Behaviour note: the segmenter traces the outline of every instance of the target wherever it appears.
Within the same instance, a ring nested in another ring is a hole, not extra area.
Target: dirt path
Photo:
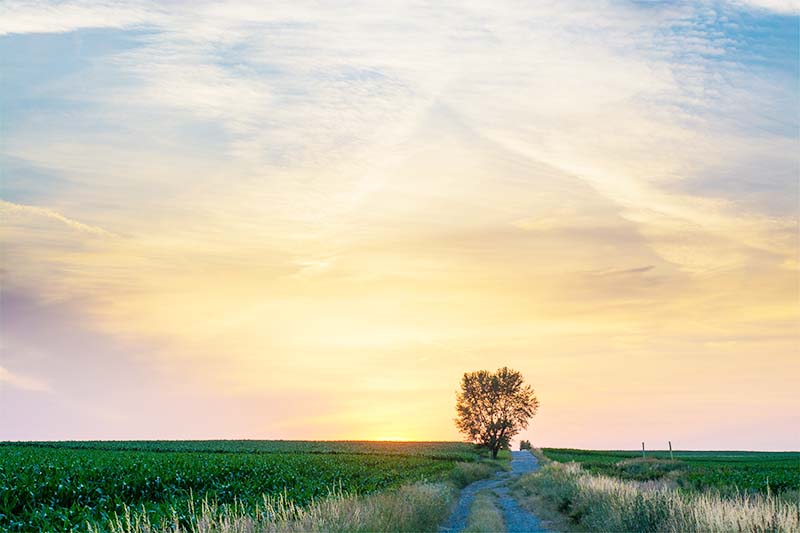
[[[531,453],[526,451],[512,452],[511,472],[499,472],[492,478],[475,482],[462,489],[458,504],[444,525],[439,528],[440,533],[454,533],[461,532],[466,526],[467,520],[472,503],[476,494],[484,489],[492,490],[498,497],[498,503],[503,515],[506,529],[509,533],[534,532],[546,532],[537,518],[526,510],[522,509],[509,493],[508,483],[525,473],[533,472],[539,468],[538,461]]]

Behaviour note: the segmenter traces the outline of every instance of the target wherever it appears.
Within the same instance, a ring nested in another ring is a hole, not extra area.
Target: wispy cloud
[[[646,266],[624,269],[601,270],[599,271],[591,271],[590,274],[596,276],[619,276],[634,275],[643,274],[651,271],[655,268],[654,265],[648,265]]]
[[[24,217],[28,216],[36,218],[42,218],[60,223],[69,228],[80,232],[98,236],[109,237],[113,236],[113,234],[101,228],[86,224],[67,217],[51,209],[37,206],[17,204],[0,199],[0,215],[2,215],[7,223],[11,223],[11,219],[17,217]]]
[[[795,15],[800,13],[800,1],[796,0],[732,0],[731,3],[737,6],[746,6],[786,14],[793,14]]]
[[[4,384],[18,389],[37,392],[51,392],[49,385],[45,382],[35,378],[13,373],[0,365],[0,384]]]
[[[148,2],[122,4],[113,2],[81,1],[56,2],[45,0],[24,1],[10,0],[0,5],[0,35],[34,33],[59,33],[91,28],[125,28],[144,23],[151,24],[158,20],[158,11],[155,4]]]

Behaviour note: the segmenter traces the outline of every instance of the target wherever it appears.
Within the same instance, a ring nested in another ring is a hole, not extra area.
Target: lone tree
[[[530,419],[534,416],[538,408],[539,403],[531,386],[524,383],[521,373],[515,370],[504,367],[494,373],[484,370],[464,374],[461,384],[461,390],[457,392],[457,413],[456,424],[460,431],[466,435],[469,441],[485,446],[491,450],[492,458],[496,458],[499,450],[508,447],[511,438],[527,427]]]

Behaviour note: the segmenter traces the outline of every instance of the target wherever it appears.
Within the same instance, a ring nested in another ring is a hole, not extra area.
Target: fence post
[[[670,457],[671,460],[674,460],[672,446],[671,441],[668,441],[669,445]]]
[[[642,457],[645,458],[645,444],[646,443],[642,442]]]

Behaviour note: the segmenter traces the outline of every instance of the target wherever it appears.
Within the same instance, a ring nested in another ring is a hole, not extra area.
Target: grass
[[[493,465],[486,462],[485,461],[470,463],[457,463],[448,476],[450,480],[457,488],[462,488],[470,484],[475,481],[489,477],[500,468],[499,465]]]
[[[199,521],[190,511],[214,510],[240,521],[247,514],[256,523],[265,508],[265,496],[272,506],[281,497],[284,505],[299,509],[328,502],[332,488],[337,491],[331,502],[359,509],[359,497],[385,492],[390,495],[400,487],[427,487],[430,483],[458,486],[493,473],[472,447],[459,443],[299,443],[294,453],[288,441],[164,441],[145,442],[0,444],[0,530],[66,530],[91,524],[104,524],[124,515],[145,517],[148,523],[160,525],[165,519],[190,529]],[[404,494],[424,489],[403,488]]]
[[[161,532],[184,533],[309,532],[434,532],[446,517],[458,493],[450,483],[410,483],[395,489],[364,496],[349,495],[339,492],[303,507],[284,497],[272,498],[264,496],[262,504],[253,510],[238,504],[220,505],[207,499],[197,508],[191,506],[184,510],[189,521],[165,518],[155,522],[149,514],[127,508],[122,515],[115,517],[107,523],[88,527],[90,531],[110,531],[114,533],[150,533]]]
[[[463,531],[466,533],[497,533],[505,531],[505,527],[501,511],[497,505],[497,497],[489,490],[477,493],[472,503],[466,527]]]
[[[498,454],[498,459],[494,460],[486,458],[471,462],[463,462],[457,463],[449,475],[449,479],[457,488],[462,488],[476,481],[490,477],[496,472],[500,470],[510,470],[510,452],[506,451],[505,453]]]
[[[579,463],[586,471],[627,480],[643,481],[666,479],[672,480],[681,488],[692,490],[705,490],[713,488],[723,493],[734,494],[741,492],[759,492],[763,494],[791,492],[800,490],[800,452],[770,452],[692,451],[674,452],[674,460],[670,460],[669,451],[654,451],[646,453],[646,458],[642,459],[641,451],[605,451],[562,449],[542,449],[543,455],[555,461]]]
[[[666,479],[643,481],[627,480],[589,472],[576,463],[547,462],[539,472],[525,476],[518,481],[514,489],[528,508],[535,502],[544,502],[550,509],[559,511],[568,519],[570,528],[594,531],[609,531],[720,532],[724,531],[787,532],[800,530],[800,502],[794,493],[789,492],[784,495],[747,493],[726,496],[713,488],[705,491],[680,489],[674,480]]]

